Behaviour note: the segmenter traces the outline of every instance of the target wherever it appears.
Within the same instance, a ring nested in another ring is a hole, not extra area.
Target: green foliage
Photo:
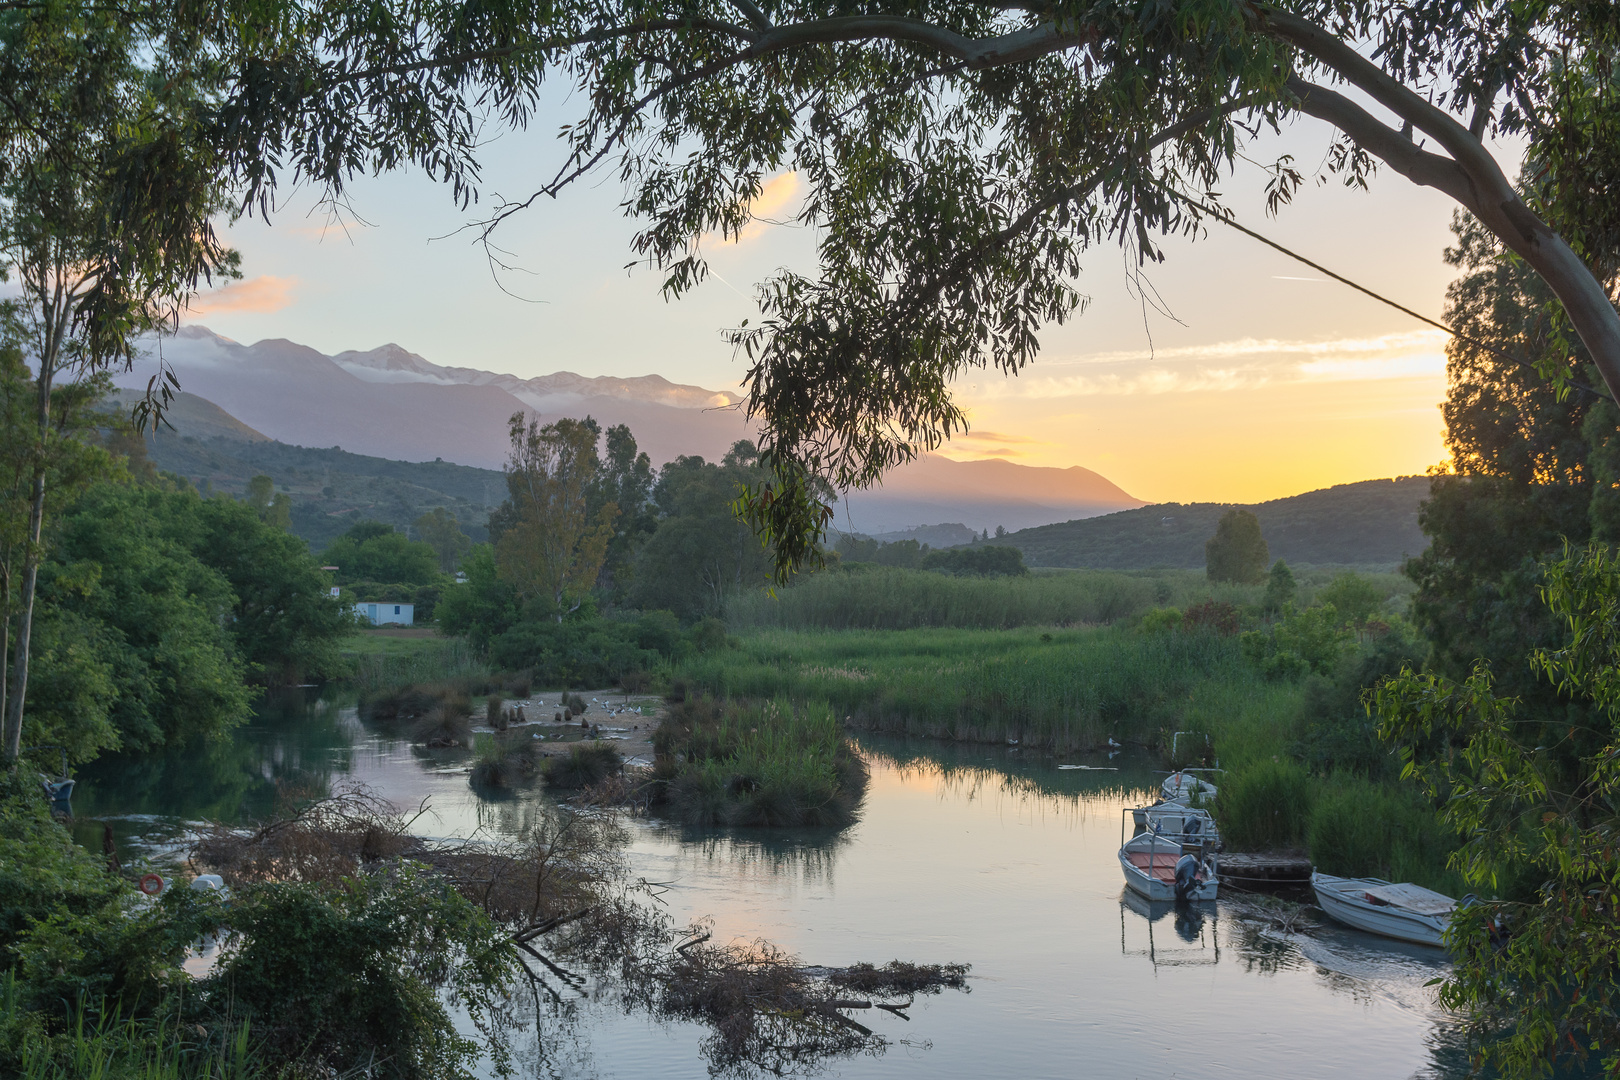
[[[1311,778],[1302,766],[1288,758],[1257,762],[1241,770],[1229,773],[1219,785],[1216,810],[1224,841],[1239,851],[1263,851],[1292,848],[1300,845],[1310,824],[1313,789]]]
[[[437,990],[453,992],[475,1021],[488,1025],[504,1006],[506,983],[517,975],[517,955],[502,929],[443,880],[405,863],[382,872],[366,873],[334,883],[284,883],[238,886],[225,913],[225,925],[236,941],[223,962],[192,991],[203,1012],[249,1023],[263,1055],[286,1061],[304,1060],[338,1072],[368,1068],[385,1077],[409,1078],[465,1075],[480,1053],[480,1044],[458,1032]],[[502,1042],[492,1039],[485,1048],[501,1063],[507,1059]]]
[[[655,775],[663,784],[661,797],[676,818],[693,825],[842,827],[854,821],[867,777],[864,766],[847,741],[833,711],[823,703],[795,705],[784,697],[746,705],[717,702],[709,697],[689,697],[673,704],[655,735]]]
[[[438,569],[445,574],[454,573],[463,557],[471,547],[472,542],[462,531],[454,515],[442,506],[437,506],[415,519],[413,526],[422,542],[427,543],[438,555]]]
[[[750,529],[736,518],[731,505],[744,485],[760,482],[763,473],[755,462],[752,443],[741,444],[719,466],[697,457],[682,456],[664,466],[652,497],[658,514],[658,527],[637,556],[630,601],[641,608],[670,610],[687,622],[723,612],[728,599],[745,591],[762,589],[769,581],[770,555]]]
[[[1253,584],[1263,580],[1270,557],[1258,518],[1250,511],[1234,508],[1223,514],[1218,523],[1214,534],[1205,545],[1206,573],[1211,581]]]
[[[519,623],[491,641],[488,654],[492,663],[501,668],[530,670],[538,684],[553,687],[605,687],[618,685],[628,673],[655,669],[693,648],[689,635],[682,632],[678,622],[670,612],[648,612],[631,621],[606,619],[570,620],[559,623],[545,619]],[[701,630],[703,640],[712,644],[713,628]]]
[[[432,612],[443,634],[464,637],[479,651],[487,649],[491,640],[511,627],[519,619],[520,607],[515,590],[499,578],[492,545],[482,544],[474,547],[461,565],[467,581],[445,588]]]
[[[374,521],[363,521],[354,525],[327,546],[322,556],[329,564],[338,566],[336,577],[339,584],[364,581],[424,585],[432,584],[439,579],[439,554],[427,543],[412,541],[389,525]]]
[[[1167,608],[1153,608],[1143,614],[1139,627],[1143,633],[1162,633],[1179,629],[1183,620],[1183,613],[1178,609],[1171,607]]]
[[[1282,612],[1294,602],[1298,589],[1293,573],[1282,559],[1278,559],[1273,565],[1268,575],[1262,605],[1263,610],[1269,614]]]
[[[1028,575],[1029,571],[1024,565],[1022,553],[1016,548],[1001,546],[973,546],[952,548],[929,552],[920,562],[922,569],[937,571],[956,576],[972,576],[988,577]]]
[[[1482,660],[1461,683],[1440,675],[1405,672],[1381,687],[1376,699],[1385,737],[1399,745],[1406,768],[1439,801],[1447,824],[1464,840],[1452,863],[1475,888],[1494,890],[1519,883],[1518,894],[1458,912],[1449,936],[1458,958],[1441,1000],[1487,1021],[1509,1020],[1507,1032],[1482,1048],[1486,1057],[1510,1075],[1545,1075],[1563,1057],[1603,1051],[1605,1070],[1620,1070],[1620,926],[1613,917],[1620,900],[1620,860],[1613,841],[1620,826],[1614,795],[1620,784],[1620,559],[1606,545],[1569,550],[1545,567],[1544,603],[1562,639],[1558,647],[1533,650],[1530,666],[1569,706],[1560,714],[1499,694],[1490,668]],[[1512,934],[1503,945],[1492,934],[1492,919],[1504,919]]]
[[[1045,631],[1035,628],[1000,631],[940,630],[803,632],[758,631],[742,638],[740,648],[687,657],[677,666],[676,675],[726,699],[824,702],[859,726],[883,731],[982,741],[1018,738],[1023,744],[1064,751],[1102,746],[1108,737],[1153,742],[1160,728],[1177,725],[1200,707],[1200,699],[1234,683],[1253,695],[1258,682],[1233,639],[1205,633],[1146,635],[1122,628]]]
[[[889,568],[874,568],[861,574],[833,573],[805,575],[772,596],[763,591],[737,594],[726,606],[727,621],[733,628],[770,627],[789,629],[905,629],[935,627],[1006,629],[1023,626],[1095,625],[1132,620],[1158,605],[1191,606],[1206,599],[1247,604],[1255,601],[1258,591],[1249,586],[1211,585],[1200,572],[1170,571],[1134,573],[1106,571],[1035,572],[1022,577],[959,577]]]
[[[1336,610],[1330,603],[1298,611],[1291,611],[1270,628],[1245,632],[1241,638],[1244,656],[1270,680],[1298,680],[1309,674],[1325,675],[1333,671],[1355,642],[1354,634],[1344,628]]]
[[[269,476],[260,474],[253,477],[249,482],[243,501],[256,512],[260,521],[285,531],[291,528],[291,502],[288,494],[275,492],[273,479]]]
[[[1329,675],[1310,675],[1306,680],[1298,727],[1298,741],[1291,751],[1314,772],[1324,776],[1335,773],[1353,774],[1377,780],[1394,780],[1399,771],[1399,758],[1378,737],[1376,716],[1371,714],[1363,696],[1386,678],[1398,674],[1405,667],[1417,665],[1427,653],[1427,645],[1406,623],[1398,622],[1388,631],[1373,638],[1348,654]]]
[[[1355,777],[1333,776],[1316,793],[1308,831],[1308,845],[1312,861],[1320,871],[1339,876],[1356,877],[1371,876],[1393,881],[1411,881],[1454,896],[1460,892],[1458,876],[1444,869],[1456,842],[1430,802],[1411,787],[1380,783]]]
[[[1388,594],[1371,580],[1352,572],[1345,572],[1336,576],[1331,583],[1317,592],[1316,598],[1319,603],[1332,606],[1341,620],[1348,625],[1358,627],[1366,623],[1381,611]]]
[[[878,565],[917,569],[930,551],[929,545],[910,539],[887,543],[854,534],[843,534],[835,547],[844,566],[853,563],[872,563]]]

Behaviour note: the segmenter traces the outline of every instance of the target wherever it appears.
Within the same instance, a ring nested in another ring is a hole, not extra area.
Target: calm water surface
[[[669,885],[663,896],[677,920],[711,918],[717,940],[767,938],[815,965],[898,959],[972,964],[971,992],[919,998],[908,1022],[885,1013],[858,1017],[890,1041],[883,1053],[825,1063],[822,1073],[847,1077],[1105,1077],[1130,1078],[1461,1077],[1467,1073],[1456,1030],[1424,984],[1445,972],[1444,955],[1321,924],[1302,935],[1260,929],[1224,899],[1192,918],[1126,898],[1117,859],[1122,811],[1158,784],[1149,766],[1125,758],[1064,761],[981,747],[873,739],[861,743],[872,773],[860,823],[843,831],[728,832],[632,822],[632,873]],[[544,808],[538,791],[489,802],[467,785],[465,753],[425,751],[366,728],[336,699],[278,698],[229,746],[134,767],[109,762],[84,777],[74,799],[83,841],[99,850],[101,820],[112,820],[121,846],[162,857],[197,819],[250,820],[270,811],[278,788],[318,791],[352,778],[403,807],[429,806],[415,828],[425,835],[520,834]],[[513,1039],[524,1075],[603,1078],[706,1077],[703,1028],[624,1012],[606,996],[577,998],[566,1017],[550,1013]]]

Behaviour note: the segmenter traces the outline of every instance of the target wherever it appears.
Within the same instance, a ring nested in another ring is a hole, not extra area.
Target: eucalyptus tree
[[[203,136],[198,106],[216,70],[195,67],[195,35],[181,32],[170,10],[44,0],[39,3],[0,3],[0,275],[15,283],[20,344],[34,381],[25,498],[28,508],[4,726],[4,755],[16,759],[26,698],[32,628],[53,444],[68,436],[51,416],[57,383],[87,379],[133,357],[138,335],[174,323],[187,295],[215,275],[234,272],[234,256],[220,244],[210,221],[221,208],[221,163]],[[152,401],[159,409],[167,399],[168,387],[153,386]]]
[[[313,181],[338,194],[354,171],[415,162],[467,199],[477,192],[478,143],[490,118],[528,126],[548,79],[572,86],[562,168],[481,216],[486,231],[605,167],[625,186],[624,209],[642,223],[632,248],[677,298],[708,274],[698,237],[737,235],[766,179],[792,168],[808,183],[798,220],[817,232],[820,264],[812,275],[782,270],[756,287],[760,319],[730,333],[749,364],[746,382],[775,479],[753,487],[741,505],[790,567],[813,555],[826,512],[811,477],[858,486],[964,428],[950,382],[972,367],[1018,372],[1036,356],[1040,328],[1072,317],[1083,303],[1072,281],[1089,246],[1115,240],[1145,260],[1161,258],[1160,240],[1231,215],[1215,190],[1259,133],[1299,113],[1338,129],[1326,169],[1363,185],[1379,162],[1412,181],[1447,193],[1546,280],[1610,387],[1620,386],[1620,320],[1592,265],[1616,249],[1620,212],[1594,194],[1614,175],[1612,57],[1617,17],[1604,6],[1479,0],[1469,4],[1229,0],[488,0],[432,5],[392,0],[377,5],[292,5],[238,62],[215,124],[249,205],[268,210],[282,177]],[[1521,191],[1486,149],[1491,136],[1527,136],[1538,180]],[[1270,163],[1268,210],[1286,202],[1306,178],[1286,157]]]

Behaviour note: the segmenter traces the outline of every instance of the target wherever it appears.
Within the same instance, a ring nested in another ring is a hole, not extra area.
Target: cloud
[[[725,247],[746,243],[764,234],[774,222],[791,215],[801,197],[801,187],[798,172],[791,170],[770,178],[762,186],[760,194],[749,202],[747,209],[754,219],[742,229],[738,237],[723,240],[718,234],[705,234],[700,243],[715,243]]]
[[[296,277],[260,276],[230,283],[223,287],[194,297],[187,306],[191,316],[203,316],[229,312],[270,313],[282,310],[294,302],[292,291],[299,281]]]
[[[1308,341],[1247,338],[1196,346],[1098,354],[1047,361],[1026,375],[972,391],[973,396],[984,399],[1095,395],[1145,395],[1198,392],[1229,392],[1282,384],[1323,383],[1414,378],[1443,378],[1446,368],[1444,346],[1449,336],[1439,330],[1423,330],[1372,337]],[[1035,374],[1057,369],[1063,374]]]
[[[1048,445],[1046,441],[1024,436],[986,430],[970,430],[966,432],[952,436],[952,442],[993,442],[1011,444]]]

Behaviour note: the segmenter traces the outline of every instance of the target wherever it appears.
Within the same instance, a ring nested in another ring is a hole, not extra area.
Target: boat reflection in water
[[[1161,966],[1213,965],[1220,959],[1219,921],[1217,905],[1214,901],[1187,901],[1183,902],[1150,900],[1130,888],[1124,888],[1120,896],[1122,956],[1146,956],[1156,969]]]

